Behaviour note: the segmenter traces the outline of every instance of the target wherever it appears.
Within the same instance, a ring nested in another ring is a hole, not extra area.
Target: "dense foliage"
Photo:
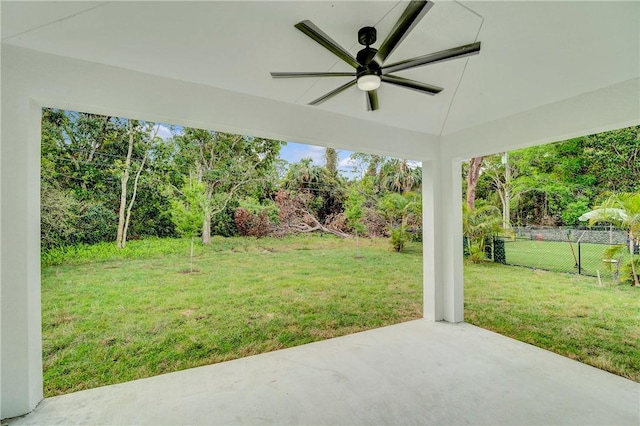
[[[509,223],[514,226],[541,225],[579,225],[579,217],[606,198],[613,192],[640,192],[640,126],[634,126],[556,143],[544,145],[484,157],[475,196],[508,213]]]
[[[349,181],[339,173],[337,151],[331,148],[325,150],[325,165],[315,164],[309,157],[293,164],[283,165],[278,153],[285,142],[194,128],[176,128],[143,121],[45,108],[42,117],[41,220],[42,247],[47,251],[56,248],[115,241],[118,248],[124,248],[127,240],[149,237],[199,237],[205,245],[210,243],[212,235],[263,237],[269,235],[319,231],[345,236],[357,231],[364,236],[400,235],[394,246],[400,250],[410,230],[420,229],[419,216],[414,212],[420,205],[421,172],[418,166],[408,161],[361,154],[353,156],[366,171],[365,177]],[[161,126],[171,134],[158,137]]]
[[[44,108],[42,118],[42,166],[41,170],[42,244],[44,249],[71,245],[115,241],[122,248],[127,240],[150,236],[165,237],[196,236],[209,243],[212,235],[258,237],[320,230],[338,235],[391,236],[393,249],[401,250],[405,241],[421,233],[420,215],[422,174],[419,165],[406,160],[356,153],[351,157],[361,176],[348,181],[339,171],[337,151],[332,148],[326,148],[324,164],[315,164],[310,157],[289,165],[278,157],[285,142],[200,129],[162,127],[171,131],[162,138],[158,136],[160,125],[143,121]],[[556,143],[474,159],[462,169],[466,185],[474,184],[473,193],[467,193],[467,205],[477,199],[485,211],[491,206],[502,212],[502,226],[551,225],[578,225],[580,216],[605,199],[612,192],[640,192],[640,125]]]

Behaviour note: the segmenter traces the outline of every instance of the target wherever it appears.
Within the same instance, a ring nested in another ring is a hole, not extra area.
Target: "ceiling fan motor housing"
[[[368,69],[374,71],[380,71],[380,66],[377,62],[373,60],[376,54],[377,54],[377,50],[373,48],[367,47],[358,52],[356,58],[357,62],[361,65],[357,69],[359,73],[361,68]]]

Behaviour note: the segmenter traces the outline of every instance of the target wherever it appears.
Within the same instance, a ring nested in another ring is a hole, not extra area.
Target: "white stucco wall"
[[[640,123],[640,79],[636,79],[443,137],[418,133],[349,118],[310,107],[287,104],[213,88],[40,53],[4,45],[2,49],[1,162],[1,288],[1,362],[0,367],[1,419],[30,412],[42,397],[39,232],[39,190],[40,110],[43,105],[226,131],[421,160],[424,165],[424,261],[425,317],[432,320],[463,321],[463,306],[460,162],[466,158]]]

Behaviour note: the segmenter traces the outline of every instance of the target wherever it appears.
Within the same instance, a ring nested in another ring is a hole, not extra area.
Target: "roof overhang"
[[[437,2],[391,57],[396,61],[480,40],[483,46],[479,55],[405,71],[401,75],[446,88],[434,97],[392,86],[379,89],[380,111],[366,112],[363,93],[353,88],[318,106],[305,105],[311,100],[343,83],[342,79],[271,79],[269,71],[341,71],[350,68],[292,26],[300,20],[310,19],[353,54],[360,48],[355,37],[358,27],[375,24],[382,39],[404,9],[407,2],[269,2],[173,2],[135,1],[113,2],[2,2],[3,63],[23,60],[48,71],[39,78],[61,87],[32,94],[35,98],[50,98],[48,92],[62,92],[55,101],[118,113],[129,111],[139,117],[251,133],[294,141],[421,158],[439,150],[461,158],[639,123],[640,111],[640,2]],[[107,99],[116,96],[123,102],[108,107]],[[72,92],[61,88],[68,84],[75,86]],[[30,75],[21,71],[17,75],[22,80]]]

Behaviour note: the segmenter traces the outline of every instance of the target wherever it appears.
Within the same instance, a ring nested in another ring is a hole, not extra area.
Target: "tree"
[[[204,218],[207,201],[205,197],[206,188],[203,183],[189,178],[184,184],[180,190],[181,198],[174,198],[171,202],[171,216],[178,232],[181,236],[190,238],[191,242],[190,247],[190,272],[193,272],[194,239],[198,236],[202,229],[202,225]]]
[[[81,208],[80,204],[71,192],[62,190],[53,182],[43,179],[41,186],[41,242],[43,249],[47,249],[60,246],[64,246],[73,236],[77,231],[77,225]]]
[[[312,158],[302,158],[299,162],[291,164],[283,180],[283,185],[285,189],[292,190],[305,190],[320,191],[324,189],[325,181],[325,170],[320,166],[314,165]]]
[[[636,268],[636,262],[634,259],[634,244],[640,243],[640,192],[637,193],[616,193],[612,194],[598,206],[580,217],[580,221],[589,221],[590,226],[598,222],[608,222],[619,228],[627,230],[629,237],[629,249],[632,258],[631,265],[633,284],[640,288],[640,279],[639,272]],[[608,251],[610,257],[615,250]]]
[[[175,236],[175,230],[169,214],[169,199],[163,191],[168,182],[179,186],[183,178],[173,164],[175,157],[174,146],[152,136],[158,127],[153,123],[132,120],[133,132],[129,131],[129,120],[86,113],[44,108],[42,114],[41,162],[41,178],[57,189],[75,198],[79,207],[76,231],[66,238],[66,244],[86,243],[91,244],[102,241],[116,241],[122,246],[129,234],[142,235]],[[128,152],[131,132],[133,136],[132,151]],[[40,198],[46,197],[44,192]]]
[[[212,217],[218,213],[224,211],[231,201],[238,198],[243,191],[247,190],[259,180],[268,175],[273,163],[279,152],[281,145],[280,141],[264,139],[200,129],[184,128],[183,134],[175,137],[178,150],[177,154],[180,161],[189,174],[204,185],[204,193],[202,233],[202,240],[206,245],[211,243]]]
[[[621,192],[635,192],[640,191],[640,126],[629,127],[605,132],[577,139],[582,146],[584,169],[583,175],[590,176],[594,179],[593,184],[602,191]]]
[[[514,174],[514,170],[509,161],[509,153],[506,152],[501,155],[497,155],[484,157],[484,173],[491,179],[492,187],[498,196],[502,209],[502,226],[505,230],[510,228],[510,208],[513,190],[512,185],[512,178]]]
[[[121,157],[123,145],[119,142],[126,133],[123,121],[113,117],[45,108],[42,113],[41,156],[41,180],[42,184],[41,199],[42,206],[51,206],[50,188],[57,195],[65,194],[63,198],[58,198],[60,204],[57,209],[63,206],[73,206],[73,211],[67,211],[67,221],[51,225],[61,230],[65,227],[73,232],[64,232],[59,234],[58,245],[71,245],[80,243],[93,244],[101,241],[112,240],[116,232],[112,207],[115,201],[116,188],[113,170],[114,159]],[[69,229],[71,216],[76,216],[75,224]]]
[[[593,178],[586,173],[583,157],[583,149],[581,140],[573,140],[523,149],[510,153],[516,177],[512,182],[513,197],[517,215],[527,223],[531,223],[539,225],[558,225],[565,224],[564,218],[571,220],[571,215],[562,215],[569,205],[579,199],[590,198],[592,194]],[[574,209],[579,207],[574,205]]]
[[[356,257],[359,257],[359,234],[364,233],[365,228],[361,221],[363,216],[362,206],[365,200],[364,194],[361,191],[359,183],[353,183],[350,188],[348,197],[345,203],[345,213],[347,220],[347,224],[355,231],[356,249]]]
[[[391,158],[383,163],[380,170],[380,179],[382,187],[389,191],[396,192],[403,194],[408,194],[409,192],[416,191],[421,187],[422,181],[422,173],[421,168],[403,159],[397,159]]]
[[[487,204],[483,204],[471,209],[466,205],[463,205],[463,232],[466,237],[470,256],[473,263],[477,263],[486,256],[484,250],[488,238],[502,231],[501,223],[502,219],[499,214],[499,210],[494,206]]]
[[[466,181],[467,185],[466,201],[468,209],[473,210],[475,206],[476,188],[478,181],[482,168],[483,157],[475,157],[471,159],[470,158],[469,163],[468,172]]]
[[[337,151],[333,148],[326,147],[325,150],[325,167],[330,176],[337,177],[338,175],[338,158]]]
[[[588,206],[592,205],[604,196],[607,191],[624,192],[636,192],[640,190],[640,126],[630,127],[555,143],[508,152],[508,169],[501,163],[499,155],[485,157],[477,188],[477,197],[502,207],[504,223],[508,207],[510,221],[522,224],[549,225],[577,225],[578,217],[589,210]],[[506,177],[507,171],[511,173],[509,186]],[[507,194],[512,202],[506,202]]]
[[[392,193],[388,194],[381,199],[379,205],[380,211],[387,221],[391,238],[390,242],[394,251],[399,252],[403,250],[408,238],[409,225],[419,223],[421,218],[421,213],[422,203],[420,194],[410,192],[405,194]]]
[[[350,158],[354,166],[355,171],[363,177],[365,176],[374,177],[378,176],[380,167],[384,160],[384,157],[378,155],[355,152],[350,155]]]
[[[126,157],[122,168],[120,194],[120,201],[116,242],[117,247],[121,249],[125,247],[127,238],[128,230],[131,218],[131,213],[137,196],[139,181],[147,160],[150,142],[146,139],[155,139],[158,127],[152,124],[148,124],[144,125],[136,121],[128,119],[128,148]],[[128,195],[128,189],[129,177],[132,166],[132,158],[134,150],[134,143],[137,139],[138,145],[142,146],[143,157],[138,166],[133,183],[130,198]],[[155,127],[155,134],[151,135],[149,133]]]
[[[77,195],[84,200],[91,198],[96,194],[107,204],[113,200],[108,193],[112,188],[113,181],[109,170],[113,163],[113,158],[121,158],[126,152],[126,146],[121,143],[127,133],[126,121],[115,117],[97,115],[87,113],[48,109],[44,109],[42,117],[43,128],[42,137],[42,156],[56,165],[52,175],[63,188],[73,188]]]
[[[279,230],[280,234],[297,233],[307,233],[317,231],[333,234],[340,237],[348,237],[348,235],[340,230],[332,228],[330,224],[325,225],[318,219],[311,207],[313,200],[313,195],[308,191],[293,192],[282,189],[276,193],[275,202],[278,208]]]
[[[309,214],[313,215],[318,222],[328,227],[343,211],[343,204],[345,197],[345,183],[343,178],[337,174],[332,175],[328,169],[314,164],[311,158],[305,158],[296,163],[291,164],[282,183],[282,187],[289,191],[290,197],[294,198],[298,197]]]

